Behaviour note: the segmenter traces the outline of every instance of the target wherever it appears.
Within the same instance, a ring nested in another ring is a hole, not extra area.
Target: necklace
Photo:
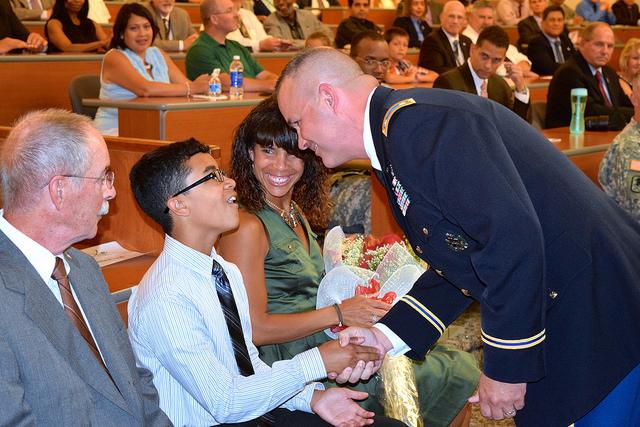
[[[298,216],[298,210],[297,206],[293,200],[290,202],[289,211],[282,209],[276,205],[266,198],[265,197],[265,201],[270,208],[280,215],[282,219],[291,229],[295,229],[299,223]]]

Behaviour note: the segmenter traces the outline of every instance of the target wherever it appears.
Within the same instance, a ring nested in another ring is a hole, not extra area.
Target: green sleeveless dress
[[[270,247],[264,262],[265,275],[268,297],[268,312],[273,313],[294,313],[315,310],[317,288],[324,274],[324,265],[320,248],[306,220],[302,221],[309,237],[309,253],[293,230],[283,222],[279,215],[270,208],[266,207],[256,213],[266,229]],[[475,360],[469,353],[449,348],[443,345],[436,345],[429,353],[424,361],[413,363],[420,400],[420,409],[426,426],[447,426],[462,408],[477,386],[480,373]],[[324,332],[320,331],[304,338],[281,344],[259,346],[261,360],[270,365],[275,361],[289,359],[302,352],[330,340]],[[381,415],[384,411],[377,398],[379,394],[379,378],[375,376],[350,388],[368,392],[370,397],[360,404],[364,407]],[[325,386],[331,387],[336,386],[334,382],[325,381]]]

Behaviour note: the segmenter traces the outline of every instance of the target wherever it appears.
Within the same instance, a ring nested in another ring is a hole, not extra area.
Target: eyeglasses
[[[372,67],[378,65],[384,67],[382,68],[387,68],[391,65],[389,60],[379,60],[372,58],[368,57],[362,58],[358,57],[359,60],[363,62],[368,66]]]
[[[95,180],[99,180],[103,181],[106,185],[108,189],[113,189],[115,178],[115,172],[111,170],[108,170],[103,177],[92,177],[73,175],[60,175],[60,176],[72,178],[88,179]]]
[[[214,179],[219,182],[224,182],[226,175],[224,171],[220,169],[214,169],[213,171],[181,190],[172,195],[171,198],[173,198],[188,191],[201,184],[209,180]],[[169,212],[169,208],[167,206],[164,211],[165,214]]]

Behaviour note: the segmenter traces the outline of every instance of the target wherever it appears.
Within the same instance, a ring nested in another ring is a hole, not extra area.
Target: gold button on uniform
[[[469,290],[462,288],[464,289],[460,289],[461,293],[467,297],[468,297],[472,294],[471,293]]]
[[[425,227],[423,227],[422,230],[423,233],[426,237],[429,233],[429,232],[427,228]]]
[[[559,294],[555,291],[551,291],[549,294],[549,296],[551,299],[555,299],[558,295]]]

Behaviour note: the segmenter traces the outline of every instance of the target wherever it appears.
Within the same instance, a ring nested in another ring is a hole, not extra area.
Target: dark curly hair
[[[312,228],[319,230],[324,229],[329,209],[327,177],[328,171],[321,161],[312,151],[298,149],[297,132],[288,125],[278,109],[276,98],[272,96],[256,106],[242,122],[236,130],[233,141],[231,165],[231,175],[236,182],[236,189],[238,200],[247,211],[254,213],[263,208],[265,201],[264,189],[254,174],[250,153],[257,144],[266,147],[279,147],[304,161],[304,170],[300,179],[295,185],[293,191],[293,199],[304,213]]]

